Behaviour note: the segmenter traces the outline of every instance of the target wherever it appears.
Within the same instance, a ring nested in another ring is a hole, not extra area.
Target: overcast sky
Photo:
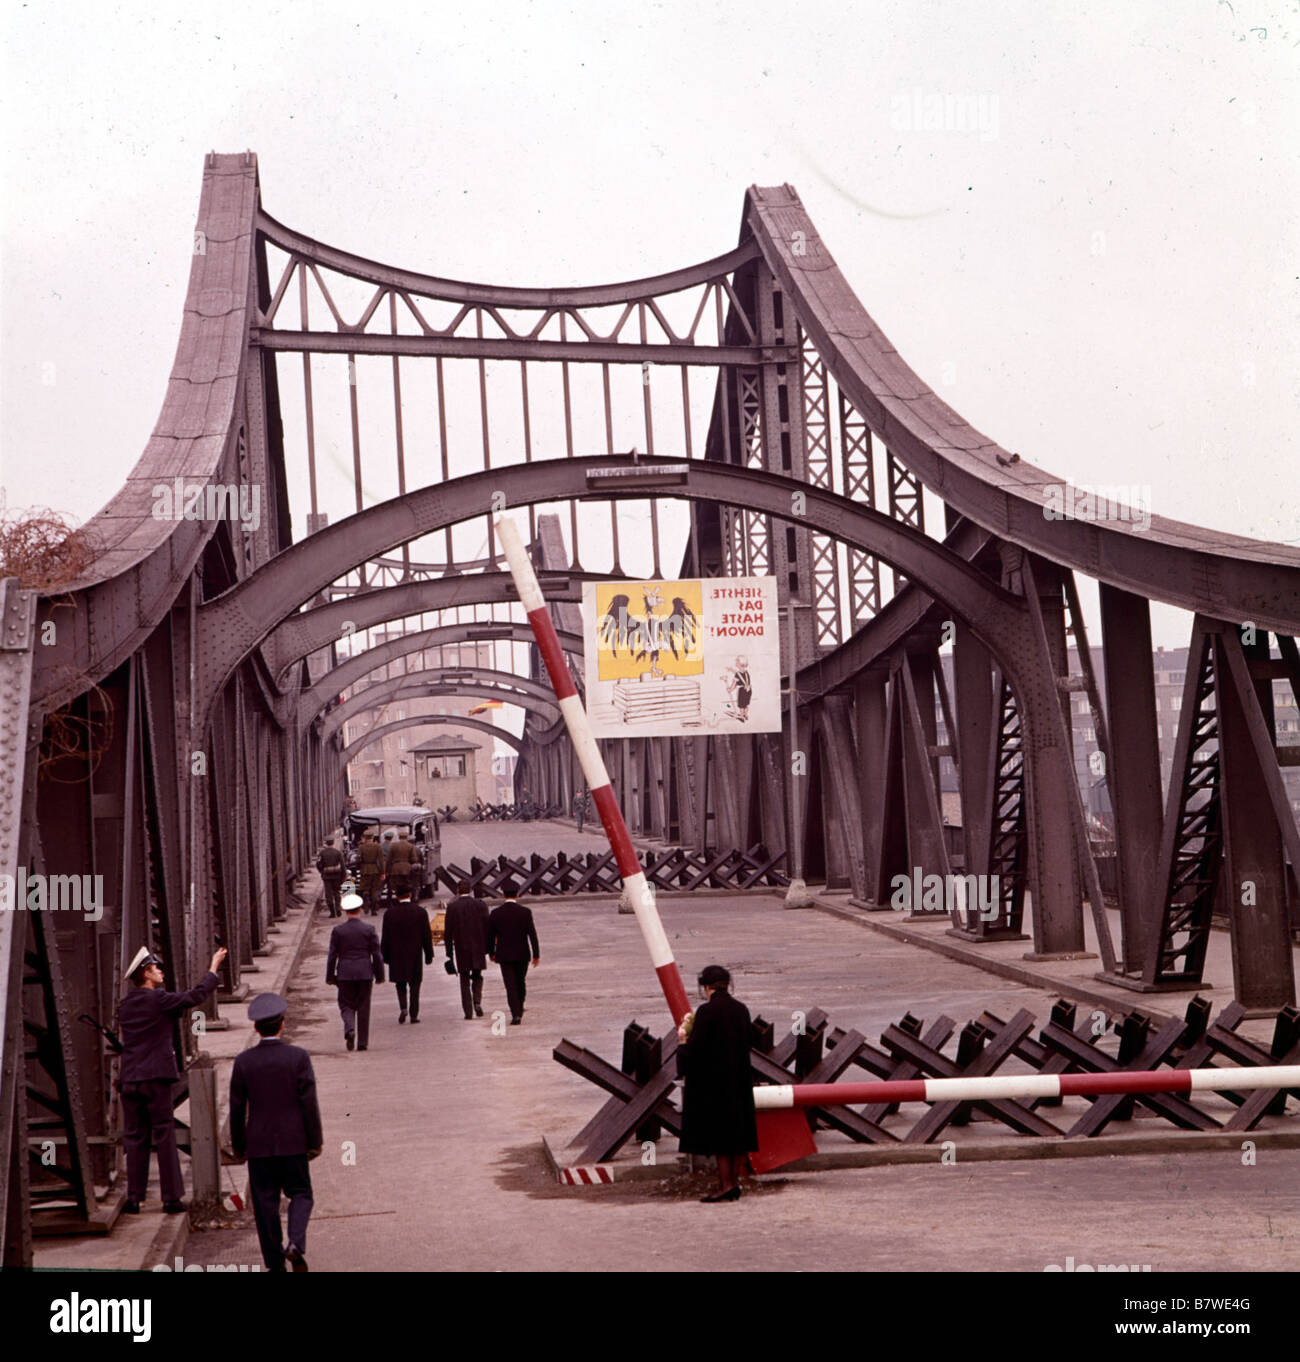
[[[911,365],[975,426],[1024,457],[1085,484],[1149,485],[1154,512],[1266,539],[1300,543],[1297,308],[1300,9],[1295,3],[1135,0],[1112,3],[684,3],[425,6],[394,3],[3,4],[3,467],[8,506],[44,504],[85,519],[116,491],[143,449],[158,413],[179,329],[205,152],[257,152],[264,205],[280,221],[343,249],[443,276],[534,285],[604,282],[661,272],[720,253],[734,245],[746,186],[792,182],[859,297]],[[946,98],[980,110],[975,126],[926,126]],[[1157,620],[1157,642],[1180,645],[1186,628],[1172,613]]]

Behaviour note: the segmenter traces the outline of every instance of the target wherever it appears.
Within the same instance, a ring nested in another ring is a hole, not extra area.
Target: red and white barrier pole
[[[514,522],[502,516],[494,522],[513,578],[549,675],[558,703],[627,892],[675,1024],[679,1024],[691,1009],[679,970],[596,743],[534,571]]]
[[[1300,1066],[1267,1066],[1255,1068],[1137,1071],[1051,1075],[1009,1075],[963,1078],[761,1086],[754,1088],[755,1104],[760,1111],[870,1103],[969,1101],[1117,1094],[1300,1089]]]

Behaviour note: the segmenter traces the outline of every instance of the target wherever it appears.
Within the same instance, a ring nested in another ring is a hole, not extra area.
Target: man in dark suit
[[[425,909],[411,900],[410,887],[400,891],[398,902],[390,906],[384,914],[381,935],[381,954],[389,969],[389,979],[395,983],[399,1005],[399,1024],[405,1023],[408,1015],[408,989],[410,1022],[419,1023],[420,991],[424,965],[433,963],[433,944],[429,918]]]
[[[487,950],[491,959],[500,965],[505,986],[513,1025],[521,1024],[526,994],[525,978],[530,958],[534,967],[540,965],[540,953],[537,934],[531,910],[515,900],[513,885],[508,882],[502,889],[506,899],[489,914]]]
[[[462,880],[457,886],[457,896],[449,903],[445,913],[444,936],[448,971],[459,975],[461,1001],[465,1020],[483,1016],[482,1002],[483,970],[486,964],[489,912],[486,904],[482,899],[472,896],[470,882]]]
[[[340,890],[344,876],[345,867],[342,854],[335,846],[333,837],[328,837],[317,858],[316,866],[321,876],[326,904],[330,917],[335,918],[341,916],[340,903]]]
[[[358,895],[347,895],[341,902],[346,919],[331,930],[326,982],[337,985],[339,1010],[342,1017],[347,1050],[367,1051],[372,987],[373,982],[384,983],[384,968],[379,938],[373,926],[362,922],[359,916],[363,901]]]
[[[256,1047],[242,1051],[234,1060],[230,1088],[230,1137],[236,1160],[248,1162],[250,1194],[263,1258],[269,1271],[284,1272],[287,1258],[295,1272],[306,1272],[305,1241],[313,1200],[308,1162],[322,1152],[323,1140],[313,1067],[307,1050],[280,1040],[287,1004],[278,994],[263,994],[249,1006],[248,1013],[261,1039]],[[288,1245],[282,1244],[280,1203],[282,1192],[288,1199]]]
[[[122,1211],[138,1215],[147,1190],[151,1143],[157,1147],[160,1187],[166,1214],[179,1214],[186,1209],[173,1117],[172,1090],[179,1077],[175,1056],[174,1021],[180,1014],[202,1005],[219,986],[218,970],[228,951],[223,946],[213,954],[208,970],[196,988],[185,992],[166,992],[161,958],[142,947],[133,959],[124,977],[133,985],[118,1005],[118,1024],[123,1048],[119,1081],[127,1171],[127,1194]]]
[[[742,1196],[737,1174],[745,1157],[758,1148],[751,1059],[751,1021],[749,1011],[729,993],[730,973],[721,965],[710,965],[701,972],[698,983],[707,1000],[679,1026],[678,1072],[684,1079],[680,1152],[716,1155],[719,1178],[719,1190],[700,1199],[706,1202],[733,1201]]]
[[[384,872],[382,851],[374,836],[373,832],[367,831],[363,836],[358,852],[358,885],[360,894],[370,915],[377,913],[379,894]]]

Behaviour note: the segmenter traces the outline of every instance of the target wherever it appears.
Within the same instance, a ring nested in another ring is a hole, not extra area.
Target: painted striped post
[[[549,675],[564,720],[597,809],[674,1022],[678,1025],[691,1010],[684,984],[615,795],[538,582],[514,521],[501,516],[495,523],[508,564]]]
[[[754,1088],[756,1109],[763,1111],[873,1103],[971,1101],[1121,1094],[1300,1089],[1300,1065],[1275,1066],[1045,1075],[999,1075],[982,1077],[793,1085],[767,1085]]]

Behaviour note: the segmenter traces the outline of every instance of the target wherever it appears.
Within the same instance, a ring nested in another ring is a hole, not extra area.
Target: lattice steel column
[[[875,480],[871,429],[841,389],[838,393],[839,423],[844,495],[875,508]],[[854,632],[879,612],[881,605],[880,563],[876,557],[850,545],[847,550],[850,632]]]
[[[0,912],[0,1234],[4,1235],[0,1263],[6,1268],[31,1266],[30,1224],[27,1211],[28,1185],[22,994],[26,915],[12,910]],[[0,874],[14,885],[20,862],[20,836],[27,800],[34,800],[34,774],[28,770],[29,714],[37,599],[35,592],[20,590],[17,579],[0,580]]]
[[[834,491],[832,433],[829,410],[829,377],[824,362],[807,337],[800,332],[802,365],[803,425],[807,478],[812,485]],[[819,648],[831,648],[843,640],[838,543],[829,536],[813,532],[810,537],[814,639]]]

